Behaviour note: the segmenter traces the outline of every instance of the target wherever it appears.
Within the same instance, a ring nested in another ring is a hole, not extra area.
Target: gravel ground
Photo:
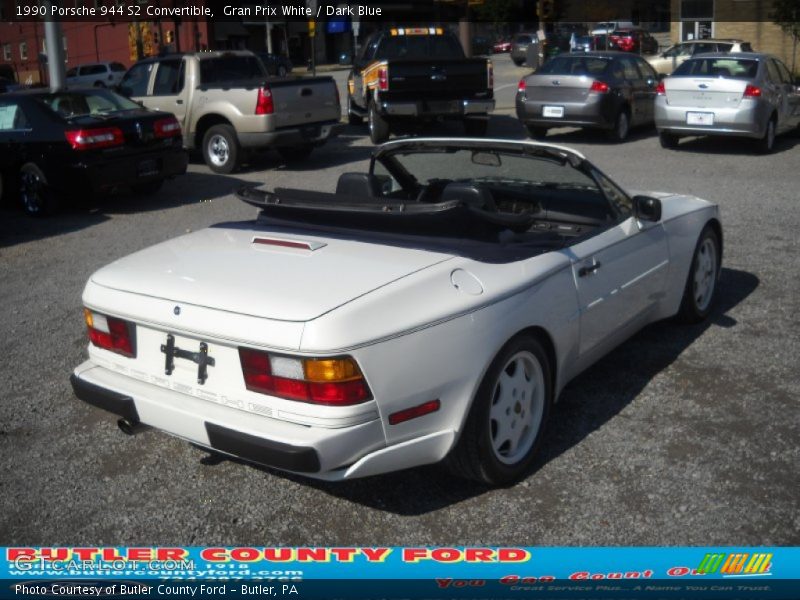
[[[118,431],[114,418],[75,399],[67,380],[72,369],[84,359],[86,342],[79,295],[88,276],[103,264],[149,245],[221,221],[253,218],[255,210],[235,200],[229,191],[242,182],[332,190],[339,172],[365,169],[371,148],[362,129],[349,128],[342,137],[318,151],[300,168],[285,168],[269,153],[235,176],[214,176],[200,163],[147,201],[125,194],[42,221],[30,221],[12,207],[0,208],[0,382],[0,545],[76,544],[388,545],[796,545],[800,544],[799,480],[800,319],[798,217],[798,137],[781,138],[774,156],[754,156],[745,142],[688,140],[678,152],[662,150],[652,130],[638,132],[624,146],[607,145],[598,134],[558,129],[548,140],[577,148],[626,188],[692,193],[721,204],[725,230],[725,258],[718,306],[707,323],[687,328],[666,321],[647,328],[570,384],[555,409],[536,469],[520,485],[492,491],[457,480],[438,465],[341,484],[319,483],[232,461],[208,461],[204,451],[152,429],[131,439]],[[490,135],[522,138],[522,130],[503,104],[491,124]],[[521,70],[500,65],[496,85],[515,84]],[[459,127],[440,126],[434,133],[459,133]]]

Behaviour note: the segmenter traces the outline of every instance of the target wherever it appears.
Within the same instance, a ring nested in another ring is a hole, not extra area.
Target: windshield
[[[547,61],[537,72],[537,74],[560,75],[586,75],[597,76],[602,74],[607,67],[610,61],[604,58],[590,57],[582,55],[580,56],[556,56]]]
[[[139,105],[107,89],[96,89],[98,90],[75,92],[65,92],[46,95],[41,97],[43,103],[61,117],[67,119],[85,116],[106,115],[124,111],[142,109]]]
[[[712,77],[742,79],[752,79],[756,77],[758,70],[758,61],[751,59],[735,59],[727,58],[698,58],[687,60],[674,71],[672,77]]]
[[[437,58],[441,59],[458,58],[463,58],[464,54],[458,41],[453,35],[403,35],[387,37],[379,46],[376,53],[375,59],[380,60],[395,58],[420,59],[426,59]]]

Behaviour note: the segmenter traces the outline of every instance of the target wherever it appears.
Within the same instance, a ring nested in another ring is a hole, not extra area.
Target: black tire
[[[512,63],[513,62],[515,66],[522,66],[522,65],[524,61],[516,59],[512,59]]]
[[[231,125],[219,124],[208,129],[203,137],[202,148],[204,161],[213,172],[224,174],[232,173],[238,168],[240,157],[240,146],[234,129]]]
[[[614,143],[620,143],[626,140],[630,131],[630,116],[627,109],[621,109],[617,115],[614,122],[614,127],[608,133],[608,140]]]
[[[537,139],[546,138],[548,130],[546,127],[542,127],[530,125],[527,125],[526,128],[529,136],[533,139]]]
[[[491,364],[479,388],[458,441],[445,461],[454,474],[491,486],[505,485],[520,479],[531,466],[541,441],[553,400],[550,363],[541,342],[533,335],[519,335],[508,342],[500,351]],[[499,379],[504,374],[510,378],[511,389],[504,390]],[[532,422],[521,426],[518,432],[512,431],[515,427],[514,423],[523,423],[527,416]],[[511,438],[515,435],[519,437],[517,441],[519,447],[515,449]]]
[[[766,127],[765,134],[762,138],[756,141],[756,151],[760,154],[770,154],[774,149],[776,134],[776,117],[773,115],[768,122]]]
[[[164,181],[163,179],[145,183],[133,184],[131,186],[132,191],[136,194],[146,196],[152,195],[158,192],[162,188]]]
[[[660,131],[659,134],[659,139],[661,147],[667,149],[674,149],[678,148],[678,142],[679,138],[675,135],[664,131]]]
[[[488,130],[488,118],[468,118],[464,120],[464,127],[466,135],[472,137],[485,137]]]
[[[352,100],[348,93],[347,102],[347,113],[348,123],[351,125],[358,126],[363,124],[363,117],[352,112]]]
[[[287,73],[287,68],[283,65],[278,65],[276,72],[277,76],[280,77],[286,77]]]
[[[370,138],[374,144],[380,144],[388,140],[390,135],[390,127],[388,121],[380,115],[374,102],[370,100],[368,111],[368,122]]]
[[[290,147],[279,147],[277,150],[283,160],[287,163],[293,163],[300,162],[308,158],[314,149],[313,145],[309,145],[305,145]]]
[[[714,304],[720,272],[720,264],[721,250],[720,241],[713,227],[707,225],[700,234],[696,245],[687,279],[679,312],[678,319],[685,323],[697,323],[703,320],[710,314]]]
[[[19,195],[23,209],[28,216],[35,217],[43,217],[54,213],[58,206],[58,195],[49,185],[43,171],[34,163],[25,163],[19,170]]]

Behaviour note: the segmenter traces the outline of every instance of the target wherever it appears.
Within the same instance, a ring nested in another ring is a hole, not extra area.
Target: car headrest
[[[487,210],[492,210],[496,207],[490,191],[474,184],[463,182],[452,182],[447,185],[442,192],[441,199],[442,202],[454,200],[458,200],[471,207]]]
[[[381,195],[380,183],[375,176],[367,173],[351,172],[347,172],[340,175],[336,188],[336,194],[359,196],[376,197]]]

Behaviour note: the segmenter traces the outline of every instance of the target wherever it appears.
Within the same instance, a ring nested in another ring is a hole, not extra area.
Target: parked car
[[[338,90],[332,77],[269,79],[262,62],[250,51],[213,51],[162,56],[139,61],[125,75],[119,89],[126,95],[152,109],[174,112],[182,127],[184,143],[189,150],[200,150],[208,167],[216,173],[231,173],[239,167],[248,149],[275,148],[286,162],[302,160],[341,129],[341,111]]]
[[[376,144],[387,140],[394,129],[403,125],[424,123],[436,119],[460,120],[469,135],[484,135],[488,125],[488,116],[494,109],[492,61],[485,58],[466,58],[459,40],[453,33],[437,27],[415,27],[411,28],[393,28],[375,33],[367,39],[348,77],[348,98],[347,111],[350,124],[357,125],[367,118],[370,138]]]
[[[66,73],[66,77],[65,81],[68,87],[76,88],[79,87],[114,87],[120,83],[127,69],[124,65],[118,62],[100,62],[80,65],[69,69]]]
[[[514,36],[510,51],[510,57],[515,65],[520,66],[527,62],[529,54],[529,46],[534,45],[537,49],[539,46],[539,40],[537,32],[525,32],[519,33]],[[533,69],[540,64],[538,61],[535,65],[530,65]],[[535,49],[537,56],[542,51]]]
[[[673,74],[659,82],[655,107],[655,119],[662,146],[669,148],[676,148],[680,137],[701,135],[747,137],[755,140],[757,150],[765,154],[772,151],[776,135],[793,130],[800,125],[800,81],[794,79],[786,66],[778,59],[768,54],[756,53],[711,53],[692,57],[677,68]]]
[[[75,194],[86,195],[110,190],[119,186],[130,186],[135,193],[148,195],[157,192],[164,180],[186,172],[188,158],[182,147],[180,126],[172,114],[148,110],[108,89],[91,88],[56,92],[42,90],[8,93],[0,97],[0,171],[5,185],[0,186],[6,193],[18,188],[23,208],[30,216],[43,216],[55,211],[61,200]]]
[[[257,55],[264,66],[268,74],[280,77],[284,77],[291,73],[293,66],[292,62],[288,57],[278,54],[263,52],[258,52]]]
[[[511,40],[507,39],[501,39],[494,43],[492,49],[493,53],[509,53],[511,50],[512,44]]]
[[[646,31],[640,28],[629,28],[627,29],[617,29],[609,35],[609,39],[613,44],[615,49],[625,52],[629,52],[646,55],[656,54],[659,48],[658,41],[654,38]]]
[[[677,315],[689,323],[706,319],[714,305],[723,247],[718,206],[695,197],[655,192],[631,196],[574,149],[512,140],[410,138],[386,143],[375,152],[368,173],[343,173],[334,193],[292,189],[241,189],[239,197],[261,209],[255,221],[215,225],[145,249],[102,268],[89,278],[82,296],[89,340],[88,359],[74,370],[70,380],[78,398],[119,416],[121,430],[133,433],[145,424],[223,454],[322,480],[346,480],[445,460],[456,474],[490,485],[504,485],[525,476],[536,456],[554,402],[571,379],[648,323]]]
[[[570,38],[570,51],[575,52],[587,52],[599,49],[595,47],[595,36],[587,35],[583,35],[579,36],[575,36]]]
[[[571,48],[571,44],[572,34],[559,32],[549,32],[545,34],[545,38],[540,42],[542,47],[541,52],[543,59],[546,60],[561,53],[570,52]]]
[[[711,52],[753,52],[750,42],[730,39],[721,40],[711,39],[702,39],[682,42],[673,46],[663,53],[645,58],[659,75],[669,75],[681,64],[693,55]]]
[[[548,128],[572,126],[605,129],[612,140],[619,142],[626,139],[631,127],[653,123],[653,101],[655,97],[657,79],[654,70],[639,56],[618,52],[590,52],[583,54],[563,54],[550,59],[537,72],[521,78],[516,98],[517,116],[526,126],[531,137],[545,137]]]
[[[596,23],[589,33],[592,35],[605,35],[620,29],[627,29],[636,27],[632,21],[617,20],[619,21],[605,21]]]

